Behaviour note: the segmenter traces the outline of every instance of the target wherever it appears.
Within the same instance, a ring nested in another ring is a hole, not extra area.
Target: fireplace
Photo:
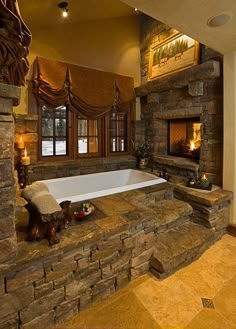
[[[181,157],[199,159],[200,157],[201,135],[201,125],[199,116],[194,118],[190,118],[172,119],[168,120],[168,154]]]

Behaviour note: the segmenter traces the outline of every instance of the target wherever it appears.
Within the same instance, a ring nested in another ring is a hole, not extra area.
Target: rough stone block
[[[0,84],[0,99],[11,99],[12,101],[11,108],[13,104],[15,106],[19,105],[20,95],[21,95],[21,91],[20,87],[12,85],[1,83]]]
[[[8,292],[14,291],[15,290],[24,286],[27,286],[35,281],[42,279],[44,275],[43,269],[40,264],[38,265],[32,266],[31,268],[27,268],[18,272],[14,273],[11,273],[11,276],[7,276],[6,279],[6,287]]]
[[[13,236],[15,232],[15,224],[14,222],[15,218],[13,214],[14,214],[14,206],[12,205],[11,204],[8,208],[7,204],[4,208],[4,206],[0,206],[0,240]]]
[[[1,249],[0,258],[0,263],[6,262],[16,256],[17,247],[17,243],[16,234],[13,235],[13,236],[0,240],[0,251]]]
[[[42,315],[35,318],[31,321],[26,323],[21,326],[22,329],[42,328],[48,328],[46,329],[54,328],[55,326],[55,312],[53,309],[52,311],[42,314]]]
[[[36,286],[34,290],[35,298],[36,299],[38,299],[51,293],[52,293],[53,289],[53,282],[49,282],[49,283],[42,284],[38,286]]]
[[[188,84],[188,90],[190,95],[193,96],[200,96],[204,95],[204,82],[202,81],[193,81]]]
[[[56,309],[55,313],[56,319],[56,323],[61,323],[59,322],[65,321],[72,318],[78,313],[79,303],[79,298],[77,297],[71,300],[67,301],[66,301],[60,304]]]
[[[85,309],[89,306],[91,305],[92,301],[92,291],[91,289],[87,289],[87,290],[80,294],[80,299],[79,310],[81,311]]]
[[[61,304],[64,300],[64,288],[60,288],[60,289],[54,291],[50,294],[41,298],[36,300],[27,307],[23,309],[20,313],[20,317],[23,324],[24,324],[32,320],[41,315],[51,311],[56,307]]]
[[[5,116],[0,115],[0,133],[1,137],[0,150],[0,159],[8,159],[13,157],[14,151],[14,124],[12,116],[10,122],[9,117],[10,116]],[[8,121],[5,120],[6,117],[7,117]]]
[[[119,289],[127,285],[129,281],[129,271],[127,270],[121,272],[116,275],[116,289]]]
[[[0,319],[0,329],[15,329],[19,328],[19,321],[18,314],[13,315],[15,316],[9,317],[11,318],[4,320],[2,323]]]
[[[138,256],[131,259],[131,267],[135,267],[134,268],[143,263],[145,263],[149,261],[153,253],[154,249],[153,248],[149,248],[151,249],[146,250]]]
[[[102,268],[106,266],[108,265],[106,264],[112,264],[118,260],[119,258],[119,253],[120,252],[116,251],[115,252],[107,257],[104,258],[100,260],[100,267]]]
[[[160,100],[160,95],[157,93],[151,93],[147,95],[147,103],[155,103],[159,104]]]
[[[114,275],[114,272],[110,265],[107,266],[102,268],[102,279],[105,279],[110,277]]]
[[[0,160],[0,188],[11,186],[13,190],[15,182],[13,170],[12,161],[11,159],[2,159],[4,160]]]
[[[132,249],[128,249],[121,253],[119,258],[116,262],[111,265],[115,273],[125,270],[130,268],[131,250]]]
[[[82,279],[87,277],[92,274],[98,273],[99,269],[99,261],[95,261],[97,262],[89,263],[89,265],[87,267],[82,270],[77,272],[76,274]]]
[[[112,255],[116,251],[115,248],[111,247],[112,248],[102,249],[104,250],[99,250],[94,253],[92,253],[91,260],[93,262],[94,262],[101,259],[106,258]]]
[[[71,272],[71,273],[75,271],[77,267],[77,263],[75,262],[70,264],[69,264],[63,267],[62,268],[62,269],[57,271],[53,271],[46,273],[46,279],[45,277],[46,282],[52,281],[59,280],[63,277],[64,277],[69,273],[67,272]]]
[[[131,280],[133,280],[145,274],[149,271],[150,263],[148,260],[146,263],[143,263],[134,268],[131,268]]]
[[[53,285],[54,289],[57,289],[70,283],[74,278],[74,276],[72,272],[69,272],[69,273],[62,277],[55,280],[54,279]]]

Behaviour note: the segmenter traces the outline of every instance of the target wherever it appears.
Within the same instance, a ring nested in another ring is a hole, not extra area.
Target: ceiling
[[[204,44],[221,53],[225,54],[236,51],[236,0],[153,0],[122,0],[124,3],[137,8],[141,11],[174,28],[190,36]],[[231,15],[232,17],[230,21],[223,26],[219,27],[209,27],[206,22],[212,17],[220,14],[224,14],[226,13]]]
[[[116,17],[135,15],[135,12],[133,8],[124,3],[119,0],[67,0],[68,4],[69,14],[67,18],[66,17],[66,22],[71,23],[77,22],[90,21],[99,19],[118,18]],[[59,3],[64,2],[61,0],[18,0],[18,4],[20,9],[21,16],[29,28],[36,27],[45,27],[61,23],[63,19],[61,16],[61,10],[58,6]],[[65,23],[65,18],[63,22]]]
[[[224,54],[231,52],[236,50],[236,0],[136,0],[68,0],[69,8],[69,16],[67,19],[68,23],[77,22],[90,21],[98,19],[118,18],[116,17],[135,15],[134,7],[141,11],[174,28],[190,36],[204,44]],[[61,23],[62,20],[58,6],[59,0],[18,0],[21,14],[26,23],[29,28],[36,27],[46,27],[50,25]],[[219,27],[208,27],[207,20],[213,16],[228,12],[232,17],[230,21],[223,26]]]

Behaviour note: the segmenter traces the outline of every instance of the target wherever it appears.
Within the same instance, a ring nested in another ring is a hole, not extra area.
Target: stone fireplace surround
[[[170,175],[182,176],[186,178],[203,174],[207,175],[213,184],[221,186],[222,182],[223,134],[223,90],[220,61],[214,60],[210,60],[201,64],[165,77],[154,80],[150,80],[136,89],[136,96],[141,98],[141,106],[142,120],[145,126],[145,137],[153,142],[154,148],[154,160],[153,167],[160,170],[165,168]],[[201,148],[199,161],[172,156],[168,156],[167,152],[168,148],[168,120],[173,119],[188,118],[199,117],[201,124]]]

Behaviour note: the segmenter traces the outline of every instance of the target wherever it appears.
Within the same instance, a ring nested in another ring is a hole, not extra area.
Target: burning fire
[[[196,146],[195,148],[195,144],[193,140],[191,140],[190,143],[190,149],[191,151],[195,150]]]

